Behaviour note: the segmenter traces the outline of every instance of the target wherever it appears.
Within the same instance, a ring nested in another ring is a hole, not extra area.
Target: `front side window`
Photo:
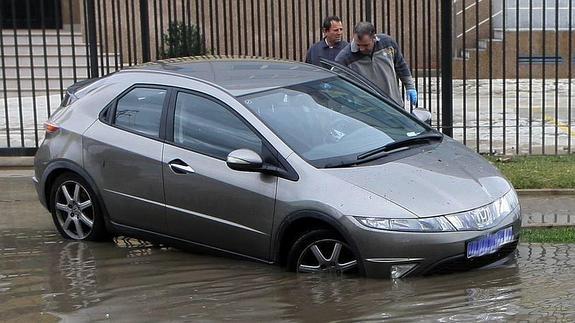
[[[237,149],[250,149],[261,155],[262,153],[262,141],[247,125],[223,105],[204,97],[183,92],[179,92],[177,96],[174,120],[174,143],[184,146],[196,152],[220,159],[225,160],[230,152]]]
[[[431,130],[377,96],[339,77],[334,77],[243,96],[239,100],[255,114],[288,145],[299,155],[316,167],[328,167],[335,164],[352,163],[362,154],[386,145],[412,138]]]
[[[153,137],[159,137],[162,111],[167,91],[165,89],[145,88],[134,88],[118,100],[115,111],[114,120],[114,124],[122,128]]]

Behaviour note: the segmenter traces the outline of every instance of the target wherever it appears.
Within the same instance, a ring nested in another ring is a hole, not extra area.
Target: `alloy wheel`
[[[297,263],[297,272],[306,273],[321,273],[325,272],[338,273],[345,273],[355,271],[357,268],[357,261],[353,253],[347,245],[339,240],[331,239],[325,239],[316,241],[306,247],[301,253]]]
[[[87,190],[78,182],[70,180],[61,184],[56,193],[55,198],[55,214],[62,229],[71,239],[82,240],[89,236],[93,229],[95,218],[95,212],[92,200]]]

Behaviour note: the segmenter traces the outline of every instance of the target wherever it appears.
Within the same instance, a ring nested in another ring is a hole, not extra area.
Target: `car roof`
[[[162,60],[140,65],[130,68],[124,71],[160,71],[194,78],[220,86],[235,96],[298,84],[306,82],[335,76],[336,74],[328,70],[313,65],[297,62],[266,58],[223,56],[196,56]]]

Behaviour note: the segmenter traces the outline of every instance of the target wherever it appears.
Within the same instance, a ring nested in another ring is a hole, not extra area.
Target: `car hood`
[[[369,166],[360,166],[348,168],[324,169],[330,174],[346,182],[380,196],[406,209],[419,217],[427,217],[461,212],[488,204],[499,198],[511,189],[511,185],[496,168],[479,155],[451,139],[446,137],[443,141],[434,148],[425,150],[407,157],[379,165]]]

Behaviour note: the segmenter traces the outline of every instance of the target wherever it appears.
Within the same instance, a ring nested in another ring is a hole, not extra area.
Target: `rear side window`
[[[224,160],[231,151],[243,148],[252,150],[261,155],[262,151],[262,141],[244,122],[222,105],[206,98],[191,94],[180,92],[177,96],[174,120],[174,142],[178,144],[189,148],[196,152]]]
[[[117,102],[113,123],[119,127],[153,137],[159,137],[162,111],[167,92],[165,89],[153,88],[135,88],[120,98]]]

